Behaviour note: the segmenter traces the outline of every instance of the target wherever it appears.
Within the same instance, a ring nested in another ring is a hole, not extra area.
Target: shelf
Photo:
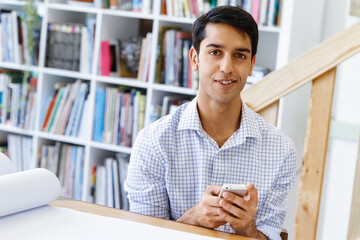
[[[31,137],[35,135],[35,131],[26,130],[22,128],[13,126],[12,125],[4,124],[0,124],[0,131],[11,133],[22,135],[29,136]]]
[[[52,75],[68,77],[80,79],[85,80],[89,80],[91,79],[91,75],[90,74],[86,74],[72,71],[64,70],[53,68],[44,68],[43,72],[47,74]]]
[[[42,138],[54,141],[58,141],[66,143],[68,143],[76,145],[86,145],[86,140],[81,139],[77,137],[73,137],[61,135],[54,134],[50,133],[42,132],[38,132],[38,136],[41,138]]]
[[[115,152],[120,152],[124,153],[131,154],[131,149],[130,147],[126,147],[114,145],[102,143],[92,141],[90,144],[91,147],[95,148],[102,149]]]
[[[196,19],[181,17],[174,17],[165,15],[161,15],[157,18],[161,21],[168,22],[180,23],[185,24],[192,24],[195,20]]]
[[[25,71],[37,72],[39,71],[39,67],[35,66],[28,66],[20,64],[4,62],[0,62],[0,68],[5,68],[14,70]]]
[[[7,2],[6,0],[6,3],[3,3],[7,5],[20,6],[25,6],[25,1],[8,0]]]
[[[131,18],[142,19],[154,20],[154,18],[155,18],[153,14],[136,12],[120,10],[106,9],[101,9],[101,12],[105,15],[109,15],[123,17]]]
[[[267,32],[280,33],[281,28],[278,26],[260,26],[259,25],[258,30],[262,32]]]
[[[100,11],[102,10],[94,7],[88,7],[76,5],[67,4],[57,3],[49,3],[48,5],[49,9],[54,10],[59,10],[77,12],[90,13],[94,13],[94,14],[102,12]]]
[[[138,88],[142,88],[144,89],[148,88],[149,84],[146,82],[141,82],[134,78],[125,78],[113,77],[97,76],[96,78],[98,82],[105,83],[121,85],[134,87]]]
[[[187,88],[172,86],[165,85],[163,84],[159,84],[155,83],[154,85],[153,83],[153,89],[161,91],[168,92],[176,93],[190,95],[195,95],[197,94],[197,90]]]

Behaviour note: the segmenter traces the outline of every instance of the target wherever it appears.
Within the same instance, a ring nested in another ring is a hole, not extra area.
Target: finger
[[[222,186],[214,185],[209,185],[206,190],[206,194],[207,193],[213,196],[218,196],[220,194]]]
[[[244,198],[237,195],[233,193],[228,192],[224,192],[223,194],[223,198],[228,202],[237,206],[242,209],[247,209],[249,204],[244,200]]]
[[[200,204],[206,207],[219,207],[219,202],[220,198],[217,198],[219,197],[213,195],[212,192],[216,191],[216,187],[218,186],[209,186],[206,190],[200,202]]]
[[[239,218],[227,212],[223,209],[219,209],[218,212],[218,213],[221,218],[232,226],[236,226],[240,227],[246,223],[248,219],[247,220],[246,216]]]
[[[247,187],[248,191],[247,193],[244,197],[244,199],[248,202],[253,206],[257,206],[258,202],[258,192],[254,185],[251,183],[247,183]]]
[[[245,211],[247,211],[243,209],[236,205],[231,204],[233,203],[227,202],[228,201],[221,199],[223,200],[220,200],[219,204],[222,209],[229,214],[231,214],[237,218],[241,218],[240,219],[244,218],[246,214]]]

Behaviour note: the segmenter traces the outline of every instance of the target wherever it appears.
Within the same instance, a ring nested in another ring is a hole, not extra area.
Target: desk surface
[[[221,232],[213,230],[191,225],[181,223],[174,221],[159,218],[143,215],[121,210],[99,205],[93,204],[87,202],[72,200],[57,200],[50,204],[51,206],[68,208],[79,211],[89,213],[110,217],[118,218],[138,222],[148,224],[160,227],[198,234],[206,236],[224,239],[235,240],[248,240],[251,238],[244,237],[237,235]]]

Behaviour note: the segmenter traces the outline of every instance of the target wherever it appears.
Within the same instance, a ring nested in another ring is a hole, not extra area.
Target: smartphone
[[[219,195],[219,197],[222,197],[223,192],[227,191],[230,192],[231,192],[239,196],[244,197],[247,191],[247,187],[246,184],[224,184],[222,187],[221,191]]]

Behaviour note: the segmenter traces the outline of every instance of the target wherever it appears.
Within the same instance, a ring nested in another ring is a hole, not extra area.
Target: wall
[[[347,235],[349,220],[353,186],[357,155],[360,126],[360,91],[360,54],[338,66],[332,113],[332,119],[324,177],[316,239],[347,239]],[[294,2],[293,21],[291,28],[291,37],[289,53],[289,61],[323,41],[360,20],[358,17],[349,16],[350,0],[318,0],[310,2],[297,0]],[[289,233],[289,239],[293,239],[296,205],[305,134],[309,100],[312,84],[308,84],[284,98],[281,102],[278,127],[294,140],[298,153],[298,173],[294,189],[289,194],[289,210],[284,225]],[[306,18],[304,18],[304,12],[306,12]]]
[[[296,212],[296,206],[298,190],[300,179],[302,160],[308,113],[308,109],[311,90],[311,83],[309,83],[288,95],[280,101],[280,107],[279,112],[278,127],[288,136],[294,141],[297,151],[298,159],[297,163],[298,169],[294,188],[293,188],[289,194],[289,205],[287,215],[283,227],[289,232],[289,239],[293,239],[294,227]],[[297,57],[321,42],[322,38],[322,34],[321,30],[323,25],[323,21],[325,0],[318,0],[314,1],[304,0],[294,0],[292,21],[290,31],[290,40],[289,45],[290,47],[288,52],[287,61],[290,61]]]
[[[347,235],[349,222],[353,186],[356,166],[360,125],[360,97],[359,93],[360,87],[360,53],[338,66],[332,113],[332,118],[327,159],[325,169],[323,189],[322,193],[317,235],[317,239],[348,239]],[[359,17],[349,16],[350,0],[341,1],[333,0],[328,2],[325,17],[323,32],[324,39],[360,21]]]

